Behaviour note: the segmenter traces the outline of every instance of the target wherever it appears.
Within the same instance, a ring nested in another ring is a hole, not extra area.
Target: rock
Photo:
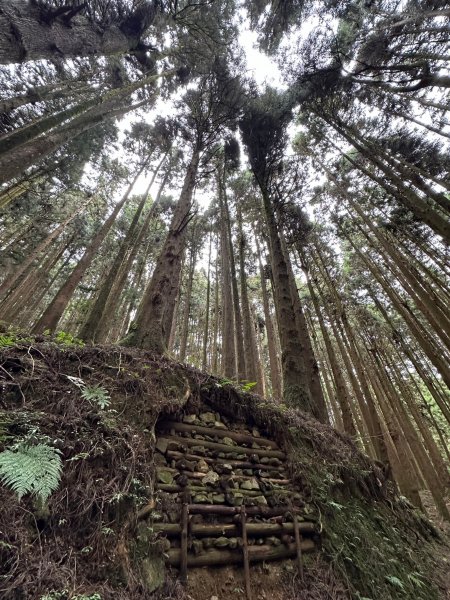
[[[246,490],[260,490],[259,485],[255,478],[252,478],[248,480],[244,480],[240,485],[240,488]]]
[[[253,428],[252,431],[252,435],[255,437],[260,437],[260,433],[258,429],[257,428]]]
[[[254,501],[256,505],[267,505],[267,501],[265,497],[263,496],[258,496],[254,498]]]
[[[195,539],[192,543],[192,549],[195,555],[198,555],[202,553],[204,549],[204,548],[203,544],[201,540]]]
[[[154,592],[163,585],[165,578],[165,563],[163,553],[155,551],[141,561],[141,567],[142,577],[146,590],[150,593]]]
[[[214,413],[210,412],[204,412],[199,415],[201,421],[208,424],[214,424],[216,420],[216,417]]]
[[[221,466],[222,471],[227,473],[231,473],[233,470],[233,469],[232,465],[227,463],[223,463]]]
[[[205,460],[201,459],[196,464],[196,469],[198,472],[205,473],[205,474],[209,472],[210,468],[208,464]]]
[[[226,425],[223,423],[219,421],[215,421],[214,423],[214,427],[217,429],[227,429]]]
[[[198,493],[193,496],[193,503],[198,504],[204,503],[208,504],[209,503],[209,499],[207,495],[202,493]]]
[[[247,456],[246,454],[237,454],[237,460],[246,460]]]
[[[219,548],[223,548],[228,546],[229,544],[229,539],[223,536],[216,538],[214,545],[215,546]]]
[[[213,494],[212,496],[212,500],[213,504],[225,504],[225,495],[223,494]]]
[[[236,445],[235,441],[228,437],[224,437],[222,440],[222,443],[228,446],[234,446]]]
[[[157,469],[157,478],[158,482],[165,484],[171,485],[174,481],[173,474],[169,471],[165,469]]]
[[[200,446],[193,446],[191,449],[193,454],[196,454],[205,455],[205,449],[204,447],[199,445]]]
[[[204,436],[200,434],[196,434],[192,437],[194,437],[194,439],[199,440],[204,440],[209,436]]]
[[[269,464],[270,460],[270,458],[266,456],[262,456],[264,457],[261,457],[260,462],[262,464]]]
[[[244,500],[244,495],[241,493],[237,492],[233,492],[228,495],[228,502],[233,506],[240,506],[242,505]]]
[[[167,462],[164,456],[158,452],[154,454],[154,461],[156,466],[167,466]]]
[[[225,459],[224,458],[226,457],[225,453],[221,452],[219,452],[217,456],[219,458]]]
[[[251,446],[254,449],[259,449],[261,447],[260,444],[259,444],[255,442],[253,442]]]
[[[206,473],[206,475],[201,480],[203,484],[210,484],[214,485],[219,479],[219,475],[215,471],[211,470]]]
[[[188,461],[188,460],[183,458],[183,459],[178,460],[175,464],[176,464],[176,468],[180,470],[185,470],[193,472],[196,470],[196,463],[192,461]]]
[[[184,423],[193,424],[196,422],[197,418],[198,417],[194,414],[188,414],[190,415],[186,415],[183,417],[183,421]]]
[[[267,543],[274,546],[277,546],[281,545],[281,541],[278,537],[274,536],[271,536],[267,538]]]
[[[157,450],[163,454],[166,452],[168,447],[169,441],[163,438],[158,438],[156,442],[155,447]]]
[[[271,458],[270,457],[268,465],[269,464],[273,466],[278,466],[282,464],[282,460],[281,462],[278,458]]]
[[[236,538],[231,537],[230,539],[229,537],[229,544],[228,544],[230,548],[234,549],[238,547],[238,539]]]
[[[251,469],[243,469],[243,474],[247,476],[252,476],[253,474],[253,470]]]

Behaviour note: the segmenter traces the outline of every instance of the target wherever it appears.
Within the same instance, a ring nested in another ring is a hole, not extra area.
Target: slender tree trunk
[[[185,362],[186,357],[191,307],[191,301],[194,277],[195,269],[197,258],[197,248],[195,239],[196,237],[196,226],[194,225],[192,232],[191,248],[188,272],[186,291],[184,295],[184,308],[182,318],[182,326],[180,338],[179,362]]]
[[[212,239],[212,230],[209,237],[209,247],[208,258],[207,277],[206,300],[205,310],[204,325],[203,333],[202,350],[202,360],[201,362],[203,371],[206,371],[208,364],[208,352],[207,354],[208,346],[209,332],[210,310],[211,281],[211,261]]]
[[[276,345],[276,335],[272,315],[270,310],[269,297],[269,293],[267,288],[265,275],[261,259],[261,252],[257,237],[255,237],[258,257],[260,277],[264,314],[266,325],[267,338],[269,357],[270,373],[272,392],[273,397],[279,401],[282,396],[281,374],[278,355]]]
[[[82,257],[69,277],[59,290],[48,307],[33,328],[34,333],[41,333],[46,330],[54,331],[58,324],[66,307],[78,285],[97,254],[100,247],[113,225],[119,213],[127,201],[134,185],[136,181],[146,166],[145,162],[138,170],[134,178],[122,198],[115,206],[112,212],[99,229],[86,249]]]

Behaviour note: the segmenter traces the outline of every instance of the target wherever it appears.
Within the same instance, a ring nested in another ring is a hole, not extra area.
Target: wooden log
[[[171,429],[180,432],[186,432],[191,433],[194,431],[201,435],[208,435],[213,438],[214,436],[223,438],[228,437],[240,443],[247,443],[251,444],[255,443],[263,447],[269,447],[275,449],[280,449],[277,443],[268,439],[259,437],[255,437],[249,434],[241,433],[226,429],[219,429],[196,425],[171,421],[166,422],[161,424],[164,430],[169,430]]]
[[[269,471],[278,471],[285,474],[286,470],[285,465],[275,465],[256,463],[237,460],[229,460],[222,458],[216,458],[203,456],[175,451],[167,450],[166,455],[168,458],[176,460],[183,459],[196,462],[200,460],[203,460],[209,464],[228,464],[233,467],[241,469],[257,469]]]
[[[241,508],[241,532],[243,545],[242,549],[243,553],[244,571],[244,575],[246,592],[247,600],[252,600],[250,577],[249,553],[248,548],[247,530],[246,519],[246,513],[245,508],[243,505]]]
[[[187,563],[189,567],[198,567],[218,565],[240,564],[242,561],[242,555],[241,550],[221,550],[213,549],[198,555],[188,554]],[[281,546],[257,545],[248,547],[249,559],[250,562],[257,562],[274,560],[295,557],[297,552],[295,543]],[[172,548],[167,552],[168,558],[168,563],[173,566],[178,566],[180,563],[180,549],[176,548]],[[304,540],[302,543],[302,552],[306,553],[314,551],[315,545],[312,540]]]
[[[231,446],[214,442],[210,442],[206,440],[196,440],[189,438],[184,438],[176,436],[166,436],[159,439],[182,446],[197,446],[220,451],[226,453],[249,454],[254,454],[271,458],[278,458],[282,460],[286,459],[285,453],[278,450],[269,450],[258,448],[249,448],[241,446]]]
[[[197,504],[189,504],[189,510],[191,514],[216,515],[235,515],[241,512],[239,507],[219,505]],[[287,508],[286,506],[272,507],[262,505],[260,506],[250,506],[246,507],[246,511],[247,515],[256,515],[264,517],[271,517],[283,515],[287,513],[292,513],[292,508]]]
[[[226,536],[235,537],[239,535],[239,527],[235,524],[214,524],[192,523],[190,527],[191,534],[198,537],[203,537]],[[280,524],[276,523],[251,523],[247,522],[247,534],[251,536],[268,536],[284,534],[291,534],[295,532],[294,527],[294,523],[289,522]],[[160,532],[170,537],[180,535],[181,529],[180,524],[164,523],[153,523],[153,531]],[[312,522],[299,522],[298,525],[299,530],[302,534],[311,535],[316,531],[316,525]],[[250,507],[246,507],[246,512],[248,512]]]

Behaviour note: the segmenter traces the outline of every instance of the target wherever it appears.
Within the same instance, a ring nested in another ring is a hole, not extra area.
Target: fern
[[[58,486],[61,478],[62,464],[59,450],[42,443],[32,445],[22,442],[17,445],[14,450],[6,450],[0,453],[0,480],[18,495],[19,501],[27,492],[35,495],[43,504]]]
[[[111,403],[109,394],[107,390],[101,386],[86,386],[82,389],[81,394],[83,398],[98,405],[99,409],[104,409],[108,407]]]

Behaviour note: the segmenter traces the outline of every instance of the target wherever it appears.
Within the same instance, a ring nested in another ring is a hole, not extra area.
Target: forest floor
[[[420,495],[428,517],[435,527],[441,532],[448,547],[448,556],[437,556],[437,564],[441,565],[441,571],[439,578],[446,587],[446,600],[450,600],[450,522],[444,520],[440,515],[429,491],[423,491]],[[450,498],[447,503],[447,505],[450,511]]]

